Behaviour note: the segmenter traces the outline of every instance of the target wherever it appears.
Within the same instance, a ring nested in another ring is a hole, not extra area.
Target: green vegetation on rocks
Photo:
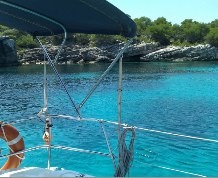
[[[142,17],[134,19],[137,25],[137,37],[135,38],[137,43],[146,42],[156,42],[163,46],[171,45],[180,46],[188,46],[200,44],[209,44],[212,46],[218,47],[218,19],[216,19],[210,23],[202,23],[195,21],[191,19],[186,19],[180,24],[173,24],[163,17],[160,17],[153,21],[147,17]],[[121,41],[125,41],[126,39],[120,36],[95,35],[81,34],[69,34],[68,38],[67,43],[72,43],[80,45],[98,46],[111,45]],[[20,50],[29,48],[29,49],[37,47],[36,41],[29,35],[23,32],[3,26],[0,26],[0,36],[7,36],[15,40],[16,40],[17,49]],[[50,37],[43,38],[44,42],[48,42],[54,45],[60,44],[62,37],[60,36],[54,36]]]

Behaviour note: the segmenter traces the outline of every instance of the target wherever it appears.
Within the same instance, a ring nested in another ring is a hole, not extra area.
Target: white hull
[[[1,171],[0,173],[0,177],[94,177],[86,174],[81,174],[81,173],[69,170],[65,170],[63,169],[59,170],[55,167],[52,167],[50,170],[45,168],[31,167],[25,167],[27,168],[13,169],[9,171]]]

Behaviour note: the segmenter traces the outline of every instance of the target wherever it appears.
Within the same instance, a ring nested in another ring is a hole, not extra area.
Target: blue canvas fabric
[[[30,11],[36,12],[36,13],[53,20],[63,25],[69,33],[77,33],[98,34],[121,35],[127,37],[131,37],[135,36],[136,30],[136,25],[129,16],[124,13],[114,6],[105,0],[0,0],[0,24],[19,29],[27,32],[33,35],[43,36],[47,36],[52,35],[63,33],[63,29],[58,25],[43,18],[30,13]],[[16,8],[12,5],[16,5],[24,9]]]

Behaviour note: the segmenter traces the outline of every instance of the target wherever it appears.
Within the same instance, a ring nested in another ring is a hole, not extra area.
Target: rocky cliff
[[[115,45],[110,46],[96,47],[83,46],[75,45],[68,45],[64,47],[61,54],[59,59],[59,63],[90,63],[107,62],[111,62],[116,56],[116,55],[119,51],[124,45],[124,43],[120,43]],[[132,62],[139,61],[141,57],[149,53],[158,50],[156,49],[160,49],[156,43],[143,43],[141,44],[134,44],[130,46],[129,46],[128,50],[124,53],[124,57],[126,61],[130,61]],[[34,48],[36,49],[25,50],[23,51],[18,53],[19,58],[21,63],[40,63],[44,60],[44,56],[41,49],[39,48]],[[47,46],[47,48],[51,57],[54,57],[57,51],[58,47],[56,46]]]
[[[11,39],[10,39],[7,37],[0,37],[0,67],[3,66],[8,66],[17,65],[19,64],[18,61],[16,49],[15,45],[15,41]]]
[[[177,61],[175,62],[184,61],[214,61],[218,60],[218,48],[214,47],[212,47],[209,45],[196,45],[198,46],[185,47],[171,46],[165,47],[161,49],[154,51],[141,57],[141,60],[144,61]]]
[[[212,47],[209,45],[200,45],[188,47],[169,46],[163,47],[165,46],[160,46],[156,43],[141,43],[139,44],[132,44],[124,54],[125,61],[134,62],[162,61],[171,61],[175,62],[182,61],[207,61],[218,60],[218,48]],[[112,46],[97,47],[93,47],[74,45],[68,45],[64,47],[59,59],[59,63],[88,63],[107,62],[111,62],[115,57],[119,50],[123,47],[124,43],[120,43]],[[40,63],[43,61],[44,57],[40,48],[35,48],[37,49],[26,50],[19,53],[19,58],[21,63]],[[48,46],[48,50],[50,55],[54,57],[58,48],[57,46]]]

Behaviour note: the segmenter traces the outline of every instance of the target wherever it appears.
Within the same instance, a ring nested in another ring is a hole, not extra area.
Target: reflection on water
[[[141,127],[184,134],[213,139],[218,139],[218,134],[217,130],[218,120],[217,118],[218,112],[217,108],[218,104],[218,62],[190,62],[188,63],[125,63],[123,67],[122,122]],[[133,165],[129,175],[134,176],[191,176],[183,173],[163,169],[163,167],[168,167],[209,176],[216,176],[218,163],[216,159],[218,154],[217,143],[213,143],[169,136],[136,130],[136,137],[134,159]],[[8,121],[19,119],[27,119],[32,117],[36,118],[25,123],[16,125],[19,129],[24,137],[27,149],[28,147],[44,144],[41,138],[44,130],[44,125],[36,116],[43,105],[43,66],[39,65],[29,65],[16,67],[0,68],[0,102],[1,120]],[[54,124],[53,129],[53,143],[56,144],[96,150],[98,151],[107,152],[107,147],[98,123],[77,122],[60,119],[53,119]],[[82,116],[88,118],[96,118],[117,121],[117,106],[118,66],[115,66],[102,82],[80,111]],[[95,78],[100,76],[110,64],[87,64],[83,65],[58,65],[57,68],[77,106],[78,106],[90,89],[96,82]],[[99,156],[77,153],[73,153],[65,151],[53,150],[53,154],[62,155],[52,157],[52,166],[56,166],[83,172],[97,176],[113,176],[113,167],[110,159]],[[49,112],[53,114],[68,114],[76,116],[76,113],[59,83],[59,81],[50,68],[48,70],[48,90]],[[47,163],[46,159],[47,153],[45,149],[38,152],[27,153],[26,157],[21,166],[35,166],[46,167]],[[105,126],[111,143],[116,153],[117,135],[117,128],[106,124]],[[2,145],[4,153],[6,149],[6,145]],[[6,160],[0,160],[2,164]]]

